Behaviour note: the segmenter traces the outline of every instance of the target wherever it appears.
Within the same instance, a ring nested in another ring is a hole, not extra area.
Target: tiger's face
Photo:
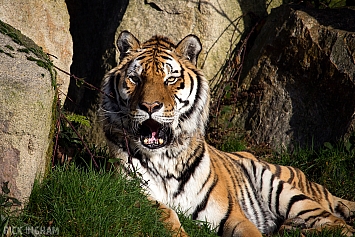
[[[117,41],[121,61],[119,65],[109,73],[105,80],[104,92],[114,98],[104,98],[103,108],[106,112],[104,116],[117,126],[123,126],[128,133],[130,138],[138,148],[152,150],[166,148],[175,143],[181,143],[183,139],[197,133],[203,136],[208,114],[209,93],[207,81],[196,67],[196,61],[201,48],[200,42],[196,36],[189,35],[176,46],[169,39],[157,36],[142,44],[130,33],[125,31],[121,33]],[[108,102],[115,104],[110,107]]]
[[[155,54],[154,49],[137,53],[138,58],[129,63],[124,73],[121,77],[118,87],[119,96],[124,100],[125,106],[135,128],[134,133],[139,136],[140,141],[142,145],[150,149],[155,149],[165,146],[171,142],[173,138],[172,130],[177,129],[179,118],[179,114],[186,112],[189,106],[188,105],[193,103],[193,99],[196,94],[196,88],[191,90],[191,81],[184,80],[182,67],[172,55],[168,56],[166,55],[164,60],[160,61],[148,60],[140,60],[139,57],[146,54]]]

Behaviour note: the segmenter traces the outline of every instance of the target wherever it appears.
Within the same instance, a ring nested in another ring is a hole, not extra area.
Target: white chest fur
[[[191,173],[187,164],[183,164],[177,159],[170,159],[159,154],[150,156],[146,161],[146,165],[142,165],[141,161],[133,158],[132,163],[138,173],[141,174],[143,179],[146,183],[146,190],[151,197],[173,208],[177,208],[189,214],[191,214],[198,204],[202,202],[205,192],[208,187],[202,187],[209,176],[209,171],[210,161],[208,156],[203,156],[199,164]]]

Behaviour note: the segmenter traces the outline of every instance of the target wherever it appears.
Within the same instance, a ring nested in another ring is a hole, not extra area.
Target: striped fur
[[[309,229],[318,229],[324,227],[344,227],[344,234],[351,236],[353,229],[343,221],[354,215],[355,203],[338,198],[329,193],[323,186],[308,181],[303,173],[295,168],[270,164],[259,160],[251,154],[246,152],[226,153],[209,146],[204,139],[209,110],[209,93],[208,82],[196,65],[197,58],[202,46],[196,36],[189,35],[176,45],[166,37],[156,36],[142,44],[129,32],[123,31],[117,41],[117,46],[120,51],[120,64],[109,72],[104,78],[102,103],[103,129],[112,155],[123,160],[121,164],[127,172],[138,171],[147,185],[147,190],[152,200],[157,200],[166,215],[161,218],[170,223],[178,236],[186,236],[175,213],[171,208],[178,208],[190,215],[195,219],[207,220],[218,230],[218,234],[224,236],[259,236],[275,232],[287,220],[298,220],[299,226]]]

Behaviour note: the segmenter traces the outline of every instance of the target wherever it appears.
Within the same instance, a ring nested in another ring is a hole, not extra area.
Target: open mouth
[[[160,123],[152,119],[147,119],[141,124],[139,129],[140,137],[140,138],[142,145],[150,149],[155,149],[163,147],[167,145],[169,138],[167,131],[167,128],[165,127]]]

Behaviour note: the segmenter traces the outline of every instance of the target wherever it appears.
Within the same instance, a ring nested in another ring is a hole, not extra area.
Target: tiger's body
[[[308,229],[339,226],[344,228],[343,234],[351,236],[354,230],[343,221],[354,215],[355,203],[335,197],[321,185],[308,181],[303,173],[295,168],[270,164],[259,160],[248,152],[225,153],[207,144],[204,138],[209,109],[209,90],[208,83],[200,70],[196,68],[196,61],[202,46],[196,36],[189,35],[176,45],[164,37],[156,36],[142,44],[129,32],[123,31],[117,41],[117,46],[120,51],[120,64],[106,74],[103,86],[104,93],[102,100],[103,128],[112,155],[122,160],[121,164],[128,173],[136,169],[147,184],[147,190],[150,198],[159,202],[166,214],[163,218],[178,233],[181,224],[172,208],[176,207],[189,214],[195,219],[206,220],[216,227],[219,235],[226,236],[261,236],[261,233],[273,233],[288,219],[301,219],[301,226]],[[178,235],[185,236],[185,231],[181,228]]]

